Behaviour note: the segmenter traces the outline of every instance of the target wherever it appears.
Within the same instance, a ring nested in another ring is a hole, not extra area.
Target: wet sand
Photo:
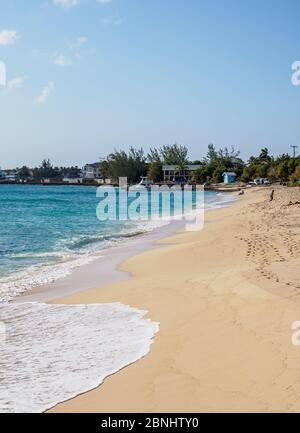
[[[130,274],[131,278],[80,292],[54,301],[69,304],[118,302],[148,311],[148,318],[160,323],[160,329],[148,356],[110,377],[98,388],[55,407],[52,412],[234,412],[248,411],[261,412],[300,411],[300,347],[292,344],[292,323],[300,319],[300,224],[300,206],[296,203],[300,196],[299,189],[277,188],[273,203],[268,202],[268,188],[247,190],[240,201],[228,208],[207,213],[204,230],[197,232],[184,232],[160,241],[161,247],[146,251],[123,262],[120,270]]]

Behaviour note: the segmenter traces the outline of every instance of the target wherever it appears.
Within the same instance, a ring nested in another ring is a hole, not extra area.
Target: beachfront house
[[[70,185],[78,184],[82,184],[83,182],[83,178],[81,177],[73,177],[75,178],[68,177],[64,177],[63,179],[63,183]]]
[[[224,184],[230,184],[236,182],[237,178],[237,174],[234,172],[224,172],[223,175],[224,180]]]
[[[163,178],[165,183],[191,182],[193,173],[201,167],[200,165],[186,165],[184,170],[181,170],[178,166],[174,165],[164,165],[163,168]]]
[[[5,172],[5,180],[10,183],[16,183],[19,179],[18,172],[15,170],[10,170]]]
[[[93,180],[98,179],[101,177],[99,166],[99,163],[94,163],[90,164],[86,164],[83,168],[82,171],[83,175],[83,179],[89,180]]]
[[[5,172],[1,170],[1,167],[0,170],[0,181],[5,179],[6,176]]]

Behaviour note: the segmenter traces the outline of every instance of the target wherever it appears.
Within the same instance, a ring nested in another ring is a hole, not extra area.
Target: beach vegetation
[[[237,180],[245,183],[252,182],[257,179],[267,179],[271,182],[287,183],[292,182],[298,184],[300,176],[300,156],[294,157],[286,153],[275,157],[271,155],[267,147],[263,147],[257,156],[251,156],[246,164],[240,157],[240,152],[233,147],[217,149],[213,143],[209,144],[205,157],[194,161],[189,160],[188,149],[185,145],[175,144],[151,148],[147,156],[142,148],[131,147],[128,151],[116,150],[105,159],[98,163],[99,172],[105,184],[108,179],[113,183],[118,183],[120,177],[127,177],[129,185],[140,182],[141,178],[147,176],[152,183],[160,184],[164,181],[163,166],[176,166],[176,172],[183,181],[187,181],[185,168],[189,165],[196,165],[200,168],[195,169],[188,180],[198,184],[223,183],[223,173],[235,172]],[[46,179],[55,182],[62,182],[66,178],[75,180],[83,177],[83,171],[78,166],[64,167],[54,167],[50,160],[45,158],[39,166],[32,168],[25,165],[14,170],[5,170],[3,176],[23,183],[42,182]]]
[[[26,166],[22,166],[18,171],[18,176],[21,181],[26,181],[31,177],[32,173],[30,169]]]
[[[160,183],[163,179],[163,165],[175,165],[180,175],[184,178],[185,169],[188,162],[188,147],[176,144],[171,145],[166,145],[159,148],[151,148],[149,152],[147,158],[148,164],[148,170],[147,175],[150,180],[155,183]]]
[[[209,144],[207,154],[200,162],[201,167],[193,173],[193,181],[197,183],[207,183],[205,182],[219,183],[223,181],[223,173],[232,171],[236,173],[239,178],[243,171],[244,167],[244,163],[240,157],[240,152],[233,147],[230,148],[226,147],[222,149],[217,150],[214,144]]]
[[[33,178],[36,180],[49,179],[60,178],[61,176],[61,170],[57,167],[53,167],[49,159],[44,159],[39,167],[34,168],[33,171]]]
[[[130,184],[139,182],[142,176],[146,175],[147,169],[146,157],[142,148],[138,149],[131,147],[129,152],[121,151],[117,151],[117,150],[109,155],[107,160],[108,166],[107,172],[109,176],[114,182],[118,182],[120,177],[127,177],[128,181]]]
[[[300,163],[299,163],[291,177],[292,182],[299,184],[300,182]]]
[[[99,166],[99,170],[101,174],[102,178],[105,184],[109,176],[109,164],[107,160],[104,160],[100,162]]]

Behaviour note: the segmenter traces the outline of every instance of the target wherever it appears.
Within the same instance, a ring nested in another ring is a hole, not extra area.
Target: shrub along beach
[[[185,183],[204,184],[208,186],[224,182],[224,173],[233,172],[234,176],[233,182],[238,181],[244,184],[259,179],[267,179],[271,182],[276,182],[296,184],[300,183],[300,156],[292,156],[287,153],[275,157],[270,155],[268,148],[263,148],[258,156],[252,156],[246,163],[241,159],[240,152],[232,148],[217,149],[213,144],[209,144],[206,156],[198,160],[190,160],[187,146],[174,144],[152,149],[146,155],[143,148],[137,149],[131,147],[129,151],[115,151],[98,163],[86,164],[82,169],[77,166],[67,167],[54,167],[48,159],[44,159],[39,167],[30,168],[26,166],[14,169],[0,170],[0,183],[47,184],[83,184],[97,185],[105,183],[118,184],[119,177],[127,177],[129,184],[139,183],[142,177],[147,177],[152,184],[170,183]]]

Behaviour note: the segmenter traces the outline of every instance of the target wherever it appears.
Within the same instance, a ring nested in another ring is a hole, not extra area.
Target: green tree
[[[271,159],[270,155],[269,157],[269,152],[268,148],[264,148],[262,149],[261,150],[261,154],[260,152],[259,158],[261,161],[265,161],[269,162]]]
[[[135,183],[140,180],[141,176],[145,175],[147,168],[146,160],[143,149],[134,149],[132,146],[127,154],[125,151],[116,151],[108,156],[108,173],[111,178],[117,183],[120,177],[127,177],[129,184]]]
[[[176,169],[179,173],[180,179],[181,177],[184,181],[186,180],[185,177],[185,173],[187,162],[183,160],[177,164]]]
[[[194,171],[192,177],[192,181],[198,184],[203,184],[210,180],[211,176],[211,173],[208,165],[204,164],[198,169],[199,170]]]
[[[298,182],[300,178],[300,165],[298,165],[295,170],[291,177],[291,180],[294,182]]]
[[[278,164],[276,172],[277,177],[279,180],[284,182],[289,180],[289,164],[287,159],[284,159]]]
[[[250,165],[245,166],[242,173],[241,180],[245,182],[253,181],[255,177],[256,170],[256,166],[254,164],[250,164]]]
[[[102,177],[104,181],[105,184],[109,174],[109,164],[107,160],[103,160],[105,161],[101,161],[99,165],[99,170]]]
[[[31,175],[30,169],[26,166],[21,167],[18,171],[18,175],[21,180],[24,181],[29,179]]]
[[[161,156],[160,150],[155,148],[151,148],[149,153],[148,154],[147,159],[149,163],[149,166],[147,175],[150,180],[155,183],[161,182],[163,179],[163,172],[162,168],[163,162]]]
[[[162,164],[161,155],[160,150],[155,148],[151,148],[149,153],[148,154],[147,158],[150,164],[154,163],[158,163]]]
[[[49,159],[44,159],[41,164],[40,167],[36,168],[33,170],[34,178],[38,180],[48,178],[52,179],[57,177],[61,177],[61,172],[57,167],[53,167]]]
[[[207,160],[209,164],[211,164],[215,162],[218,158],[218,154],[215,148],[214,143],[213,145],[212,143],[208,145]]]
[[[188,150],[186,146],[179,145],[177,144],[173,144],[175,145],[171,145],[163,146],[159,151],[161,159],[165,165],[180,165],[185,164],[185,166],[188,162]]]
[[[258,178],[266,178],[268,173],[269,165],[267,164],[258,164],[256,167],[255,173],[255,177]]]
[[[220,164],[220,165],[217,166],[213,173],[212,181],[215,183],[219,183],[223,182],[223,173],[226,172],[226,168],[225,166]]]
[[[277,179],[276,171],[276,167],[275,165],[271,165],[268,170],[267,174],[267,178],[272,182],[275,182]]]
[[[163,180],[163,176],[162,165],[160,162],[152,162],[149,166],[148,173],[147,175],[150,180],[155,183],[161,182]]]

